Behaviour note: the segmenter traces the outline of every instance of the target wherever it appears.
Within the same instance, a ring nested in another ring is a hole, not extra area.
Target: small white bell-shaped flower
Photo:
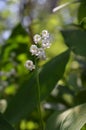
[[[38,51],[38,47],[35,45],[31,45],[30,50],[31,54],[33,55],[37,55]]]
[[[33,61],[29,60],[28,59],[25,63],[25,66],[28,70],[33,71],[31,70],[35,69],[35,64],[34,66]]]
[[[42,33],[42,38],[49,38],[49,34],[47,30],[43,30]]]
[[[42,48],[38,48],[38,58],[42,60],[45,60],[46,59],[46,55],[44,49]]]
[[[36,44],[40,42],[41,38],[42,37],[38,34],[37,34],[35,35],[34,35],[33,39],[35,43]]]
[[[47,39],[43,39],[42,42],[42,46],[44,49],[49,48],[50,48],[51,45],[50,40],[49,38],[45,38]]]

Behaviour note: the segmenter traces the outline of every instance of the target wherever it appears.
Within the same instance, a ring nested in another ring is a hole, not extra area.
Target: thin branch
[[[66,3],[56,7],[52,10],[53,13],[67,6],[71,4],[78,3],[80,1],[78,0],[74,0],[76,1],[68,2]]]

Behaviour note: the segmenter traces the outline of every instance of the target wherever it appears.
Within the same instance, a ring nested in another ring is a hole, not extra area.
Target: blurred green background
[[[21,1],[13,0],[13,1],[9,0],[0,0],[0,112],[2,113],[0,121],[0,130],[11,130],[12,128],[6,122],[6,128],[3,127],[3,123],[5,124],[4,118],[2,121],[2,114],[10,124],[17,130],[39,130],[39,116],[37,111],[36,104],[37,100],[35,100],[35,95],[36,91],[34,88],[35,85],[34,74],[26,70],[24,66],[25,61],[29,59],[33,59],[29,51],[31,44],[33,44],[33,36],[36,34],[40,34],[43,29],[48,30],[51,36],[51,44],[52,42],[51,48],[46,50],[47,56],[47,60],[38,62],[39,67],[42,68],[40,74],[41,96],[41,106],[45,128],[47,130],[79,130],[79,128],[82,130],[86,130],[86,113],[85,115],[86,109],[86,104],[84,106],[76,107],[73,111],[72,108],[76,106],[81,104],[86,103],[86,3],[85,0],[77,0],[75,1],[69,0],[19,0]],[[70,128],[69,128],[63,123],[61,128],[60,123],[64,116],[60,117],[58,115],[63,113],[67,109],[71,108],[72,116],[74,111],[78,111],[79,108],[81,113],[76,113],[75,117],[69,116],[68,120],[72,120],[69,122]],[[55,12],[52,10],[58,6],[61,8]],[[78,128],[77,125],[73,127],[74,121],[78,123]],[[82,122],[79,126],[79,121],[80,117]],[[65,6],[66,1],[68,6]],[[66,7],[62,7],[62,4]]]

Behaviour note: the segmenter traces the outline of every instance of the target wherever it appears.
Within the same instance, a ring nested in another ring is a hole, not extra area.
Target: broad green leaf
[[[82,127],[86,122],[86,103],[84,104],[83,104],[73,108],[66,111],[61,114],[58,115],[58,112],[56,112],[48,119],[46,127],[46,130],[80,130]]]
[[[69,48],[71,48],[73,52],[77,54],[82,56],[86,56],[86,31],[82,30],[74,29],[75,30],[71,29],[69,30],[62,30],[61,32],[64,38],[65,43],[67,44]]]
[[[6,119],[5,120],[3,116],[0,112],[0,130],[14,130],[14,128],[10,125]]]
[[[33,111],[37,104],[37,97],[36,99],[37,95],[36,84],[35,74],[33,72],[33,75],[31,79],[29,81],[26,76],[26,82],[23,83],[18,92],[14,97],[9,104],[7,109],[5,113],[5,115],[9,121],[13,123],[17,123],[20,119],[26,116],[28,115],[26,114],[30,114]],[[69,57],[69,50],[66,51],[59,55],[54,58],[44,65],[42,70],[41,71],[39,76],[40,76],[41,95],[41,100],[43,100],[48,96],[55,86],[58,80],[61,79],[62,76],[65,70],[65,67],[68,61]]]
[[[44,66],[41,73],[40,74],[40,79],[41,91],[41,95],[42,99],[43,99],[50,94],[50,93],[55,86],[58,80],[59,81],[61,79],[65,70],[66,65],[69,59],[70,51],[68,50],[59,55],[55,57],[50,61],[46,64]]]

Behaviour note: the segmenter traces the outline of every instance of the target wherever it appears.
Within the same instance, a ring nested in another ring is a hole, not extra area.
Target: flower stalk
[[[40,130],[44,130],[45,129],[44,126],[42,114],[40,102],[41,102],[40,86],[39,79],[39,73],[38,68],[37,59],[44,60],[46,59],[46,55],[45,51],[48,47],[49,49],[51,45],[50,40],[50,36],[48,31],[47,30],[43,30],[41,34],[42,35],[36,34],[35,34],[33,38],[34,44],[33,43],[30,47],[30,52],[32,55],[33,57],[34,55],[35,61],[35,65],[32,60],[28,60],[25,62],[25,66],[28,70],[33,71],[35,68],[36,76],[36,80],[37,84],[36,87],[37,85],[36,91],[37,89],[37,99],[38,103],[37,101],[37,107],[39,115],[40,122],[39,120],[40,124]]]
[[[36,72],[36,76],[37,88],[37,98],[38,104],[37,105],[39,116],[40,122],[39,120],[40,126],[40,130],[44,130],[44,126],[42,114],[41,107],[41,103],[40,105],[41,100],[40,87],[39,77],[39,73],[38,68],[37,61],[35,61],[36,69],[35,68]]]

